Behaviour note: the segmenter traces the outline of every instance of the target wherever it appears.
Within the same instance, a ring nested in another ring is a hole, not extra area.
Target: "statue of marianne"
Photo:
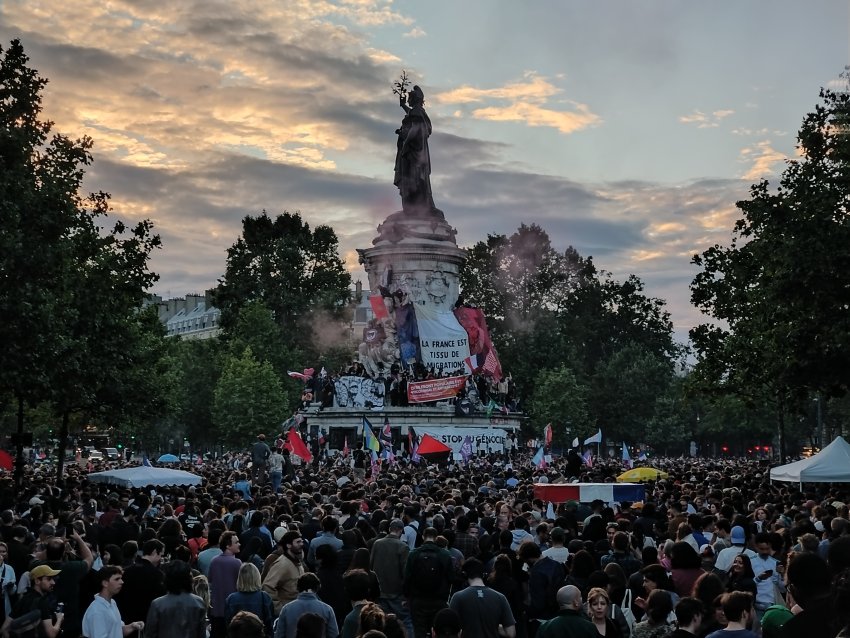
[[[398,187],[402,200],[402,211],[415,216],[423,216],[438,213],[434,204],[430,181],[431,166],[428,139],[432,130],[431,122],[424,108],[424,94],[419,86],[414,86],[409,93],[400,93],[400,106],[405,112],[401,127],[395,131],[398,136],[394,183]]]

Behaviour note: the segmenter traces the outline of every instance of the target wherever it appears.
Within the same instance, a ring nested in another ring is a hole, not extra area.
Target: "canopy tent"
[[[802,483],[807,482],[850,482],[850,445],[840,435],[817,454],[805,459],[770,469],[770,480]]]
[[[203,480],[201,476],[185,471],[165,468],[142,466],[118,469],[89,474],[88,479],[93,482],[113,485],[130,488],[150,486],[167,486],[200,485]]]
[[[560,484],[534,483],[534,498],[555,503],[560,503],[572,500],[579,502],[589,503],[598,499],[607,503],[628,501],[633,502],[645,500],[645,488],[642,484],[626,483],[578,483]]]

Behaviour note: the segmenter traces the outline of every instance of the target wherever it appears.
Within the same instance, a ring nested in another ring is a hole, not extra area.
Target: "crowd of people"
[[[3,594],[3,634],[37,638],[202,637],[345,638],[528,638],[583,637],[631,638],[702,637],[721,638],[850,637],[850,495],[844,486],[771,484],[765,462],[709,459],[652,459],[670,478],[647,483],[643,502],[546,503],[535,497],[535,483],[610,482],[623,470],[619,461],[596,459],[592,466],[575,467],[562,458],[541,469],[523,454],[473,457],[468,464],[453,461],[440,465],[396,463],[375,474],[354,471],[348,456],[296,467],[274,484],[265,472],[251,472],[258,445],[245,453],[187,468],[204,478],[202,486],[130,489],[90,482],[85,468],[72,465],[59,483],[40,468],[28,466],[23,488],[16,490],[8,476],[0,479],[0,584]]]

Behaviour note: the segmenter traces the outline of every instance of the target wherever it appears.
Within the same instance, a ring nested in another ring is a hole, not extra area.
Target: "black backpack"
[[[447,584],[442,557],[438,547],[427,546],[417,550],[417,556],[413,568],[414,579],[413,588],[415,592],[425,594],[430,597],[434,597],[444,590]]]

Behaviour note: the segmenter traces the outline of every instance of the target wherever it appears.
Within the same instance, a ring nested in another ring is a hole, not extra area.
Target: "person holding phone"
[[[750,560],[755,577],[757,591],[754,603],[755,612],[760,620],[766,609],[775,603],[777,592],[785,594],[785,586],[782,578],[778,571],[778,561],[772,555],[771,537],[769,533],[758,533],[755,539],[755,548],[758,555]]]

